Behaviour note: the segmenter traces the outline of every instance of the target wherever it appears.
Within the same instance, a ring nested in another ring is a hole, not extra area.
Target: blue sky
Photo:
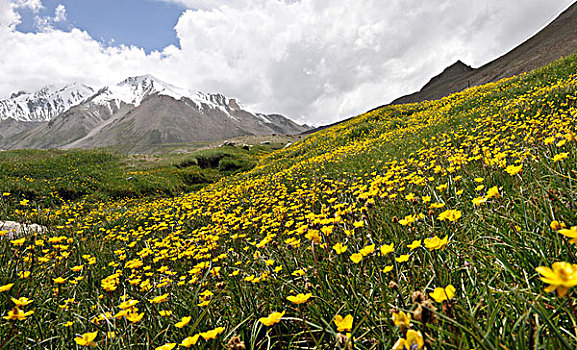
[[[56,29],[67,31],[74,27],[88,32],[91,37],[108,45],[134,45],[144,49],[148,52],[152,50],[160,50],[171,44],[179,46],[174,27],[185,9],[176,3],[153,0],[44,0],[42,3],[44,8],[36,13],[29,9],[21,9],[19,12],[22,17],[22,22],[17,26],[17,30],[24,32],[37,32],[38,28],[35,24],[35,18],[40,17],[54,16],[55,9],[61,3],[66,9],[66,20],[51,24]]]

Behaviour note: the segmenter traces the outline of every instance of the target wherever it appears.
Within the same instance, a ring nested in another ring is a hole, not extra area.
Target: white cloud
[[[12,0],[12,3],[15,8],[27,8],[32,10],[36,12],[44,8],[44,7],[41,0]]]
[[[293,1],[271,0],[162,0],[180,3],[191,8],[183,13],[176,26],[181,49],[170,45],[160,52],[147,53],[136,47],[106,48],[83,31],[75,29],[69,32],[55,30],[34,34],[23,34],[15,31],[14,24],[18,17],[6,0],[0,0],[0,62],[4,76],[0,83],[0,95],[7,95],[14,90],[38,88],[47,83],[79,81],[96,85],[112,83],[131,75],[149,73],[174,84],[205,91],[222,93],[238,98],[256,110],[267,112],[279,112],[308,122],[325,123],[356,114],[390,101],[403,94],[415,91],[445,67],[459,59],[476,67],[502,54],[532,34],[566,4],[568,0],[532,0],[471,2],[467,0],[358,0],[309,0]]]
[[[54,24],[57,23],[66,21],[67,17],[66,16],[66,9],[64,5],[60,4],[55,8],[54,17],[46,16],[36,16],[34,19],[35,26],[38,31],[43,32],[47,32],[54,31]]]
[[[56,7],[55,12],[53,19],[54,22],[61,22],[66,21],[67,18],[66,13],[66,9],[64,5],[60,4]]]

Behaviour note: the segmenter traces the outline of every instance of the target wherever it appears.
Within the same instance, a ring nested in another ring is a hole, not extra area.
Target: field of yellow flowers
[[[71,202],[54,209],[3,193],[0,203],[23,221],[50,223],[48,232],[0,240],[0,349],[185,349],[577,349],[577,215],[577,143],[577,58],[573,56],[531,73],[457,93],[438,101],[387,107],[364,114],[262,158],[255,169],[224,179],[199,191],[171,198],[110,200],[96,203]]]

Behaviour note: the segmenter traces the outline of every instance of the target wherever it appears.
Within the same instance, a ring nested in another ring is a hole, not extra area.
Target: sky
[[[35,91],[48,84],[84,83],[96,88],[117,83],[130,76],[149,74],[174,85],[193,90],[219,93],[236,98],[253,111],[282,114],[300,122],[321,125],[356,115],[417,90],[446,67],[459,60],[474,67],[478,67],[504,54],[534,34],[551,21],[575,0],[307,0],[0,0],[0,99],[16,91]]]

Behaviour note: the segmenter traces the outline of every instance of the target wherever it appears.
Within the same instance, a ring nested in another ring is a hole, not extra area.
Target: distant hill
[[[0,149],[98,148],[111,147],[128,153],[150,152],[160,145],[216,141],[246,135],[298,134],[309,129],[304,125],[300,125],[281,115],[267,115],[248,111],[235,100],[222,95],[188,91],[163,82],[150,75],[129,78],[115,85],[104,87],[80,101],[71,99],[53,98],[44,93],[39,100],[33,100],[38,93],[13,95],[11,99],[0,101],[0,106],[17,106],[0,115]],[[77,92],[74,85],[56,91],[75,91],[66,95],[83,96],[87,94]],[[14,99],[22,100],[24,95],[27,103],[17,104]],[[31,109],[21,108],[21,105],[35,107]],[[42,106],[53,111],[50,115]],[[45,104],[45,100],[57,102]],[[33,112],[43,117],[37,118]]]
[[[562,13],[551,23],[535,35],[506,54],[479,68],[474,69],[459,61],[448,68],[429,82],[420,91],[399,98],[393,101],[392,104],[412,103],[427,100],[435,100],[472,86],[477,86],[536,69],[552,62],[562,57],[568,56],[577,51],[577,2]]]

